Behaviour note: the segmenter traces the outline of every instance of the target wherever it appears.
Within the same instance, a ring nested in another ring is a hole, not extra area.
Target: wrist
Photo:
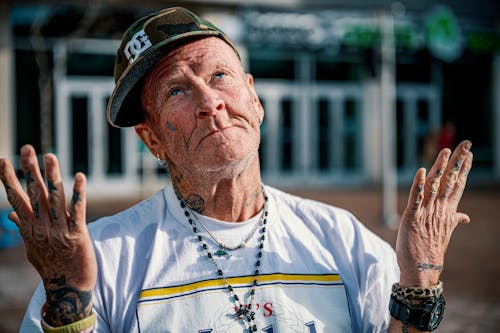
[[[408,276],[401,274],[399,284],[402,286],[411,287],[415,287],[428,288],[435,285],[439,282],[440,274],[427,275],[412,275]]]
[[[93,314],[92,310],[93,304],[89,303],[87,308],[83,309],[79,309],[77,305],[75,308],[72,304],[61,302],[63,303],[58,304],[54,304],[46,303],[43,308],[43,314],[42,318],[47,325],[51,327],[59,327],[72,324],[80,321],[91,316]]]
[[[60,286],[59,288],[46,290],[46,303],[44,306],[44,319],[47,324],[54,327],[62,326],[77,322],[92,315],[92,309],[93,305],[92,300],[92,291],[85,291],[70,287],[64,286]]]
[[[389,306],[389,311],[392,317],[405,325],[410,325],[421,331],[432,331],[437,328],[442,319],[446,303],[442,294],[443,290],[443,284],[440,280],[438,283],[428,288],[420,287],[410,287],[402,286],[398,283],[394,284],[391,291],[391,296]]]
[[[41,323],[42,329],[44,333],[90,333],[94,331],[94,326],[96,322],[97,318],[96,314],[93,310],[90,315],[83,319],[63,326],[59,326],[55,327],[47,323],[45,316],[45,309],[46,305],[44,305],[42,309],[41,318]]]
[[[400,279],[399,284],[403,286],[428,288],[435,285],[439,282],[441,274],[442,269],[442,265],[435,265],[422,263],[418,263],[412,268],[402,268],[400,271]]]

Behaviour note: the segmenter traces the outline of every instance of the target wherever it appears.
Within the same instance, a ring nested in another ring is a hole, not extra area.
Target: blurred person
[[[453,122],[451,121],[446,121],[441,129],[439,133],[438,140],[438,149],[440,150],[446,148],[453,149],[455,146],[455,142],[456,128]]]
[[[469,140],[462,142],[453,153],[448,149],[441,150],[428,174],[424,168],[417,170],[399,228],[396,250],[366,228],[350,213],[342,209],[291,195],[262,184],[258,151],[264,110],[254,89],[253,77],[244,71],[237,51],[226,35],[215,26],[183,8],[175,7],[156,12],[135,22],[124,34],[115,65],[115,88],[108,105],[108,122],[117,127],[134,126],[137,134],[157,159],[168,167],[171,183],[157,194],[122,212],[86,225],[85,175],[75,174],[72,198],[67,209],[57,158],[52,153],[44,156],[45,181],[40,172],[34,149],[30,145],[21,148],[21,166],[26,182],[26,191],[20,184],[10,163],[3,158],[0,162],[0,175],[10,203],[16,211],[10,215],[21,231],[29,260],[43,278],[30,301],[20,332],[183,332],[409,332],[433,330],[439,324],[445,306],[440,278],[446,249],[453,231],[458,224],[470,222],[468,215],[456,212],[472,162]]]
[[[426,168],[431,168],[435,158],[440,151],[438,143],[439,133],[439,128],[432,128],[422,140],[421,151],[421,161],[422,165]]]

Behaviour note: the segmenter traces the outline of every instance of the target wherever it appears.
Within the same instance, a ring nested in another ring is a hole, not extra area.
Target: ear
[[[142,123],[134,127],[136,133],[144,144],[147,146],[153,156],[158,157],[163,160],[166,160],[166,156],[163,148],[160,143],[160,141],[150,126],[146,123]]]
[[[258,114],[259,121],[261,124],[264,118],[264,109],[256,92],[254,86],[254,79],[252,74],[246,73],[248,86],[253,97],[254,104],[256,105],[256,110]]]

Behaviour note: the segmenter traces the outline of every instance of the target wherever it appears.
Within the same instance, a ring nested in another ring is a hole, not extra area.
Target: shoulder
[[[313,221],[332,226],[337,224],[350,225],[360,223],[352,213],[341,207],[302,197],[268,186],[266,186],[266,190],[275,202],[277,211],[279,209],[279,214],[290,213],[297,216],[303,220],[308,221]]]
[[[94,243],[106,241],[111,238],[117,238],[127,236],[135,237],[146,229],[150,228],[157,225],[163,220],[167,205],[165,200],[164,189],[150,197],[140,202],[129,208],[114,215],[101,218],[88,224],[88,228]]]
[[[353,213],[343,208],[329,204],[291,194],[272,187],[266,186],[266,190],[275,203],[277,214],[282,219],[295,219],[297,223],[301,223],[305,225],[314,232],[316,236],[323,237],[325,241],[334,243],[338,245],[343,244],[343,246],[351,250],[356,248],[360,251],[391,252],[393,251],[391,246],[363,224]],[[289,222],[285,221],[283,222],[289,224]]]

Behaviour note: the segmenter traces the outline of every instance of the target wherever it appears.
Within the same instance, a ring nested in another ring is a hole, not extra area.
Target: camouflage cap
[[[117,54],[114,71],[115,87],[107,105],[107,118],[109,123],[116,127],[128,127],[136,125],[144,121],[145,116],[142,110],[140,98],[142,82],[145,76],[152,67],[171,50],[191,41],[211,36],[219,37],[226,42],[238,53],[235,47],[224,32],[211,23],[199,17],[185,8],[179,7],[172,7],[151,14],[134,22],[124,34]]]

